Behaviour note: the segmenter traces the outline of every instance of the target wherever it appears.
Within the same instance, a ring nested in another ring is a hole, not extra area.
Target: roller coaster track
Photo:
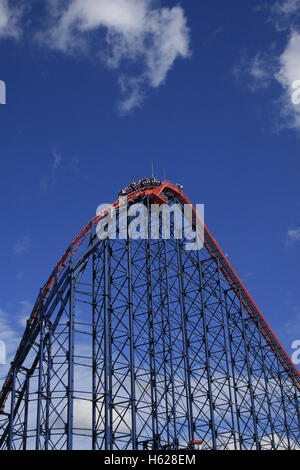
[[[39,312],[40,306],[46,303],[50,298],[59,280],[67,275],[71,259],[80,247],[94,232],[98,223],[107,215],[111,207],[117,210],[122,202],[120,198],[96,216],[83,228],[60,259],[48,280],[42,288],[29,319],[23,336],[0,394],[0,411],[3,411],[12,386],[13,371],[17,372],[21,367],[39,331]],[[267,343],[300,392],[300,374],[263,315],[214,238],[193,207],[193,213],[204,227],[204,245],[208,251],[219,263],[220,270],[236,294],[240,296],[241,301],[249,316],[253,320],[260,330]],[[192,204],[180,188],[165,180],[160,186],[146,186],[128,194],[128,204],[148,195],[152,203],[161,204],[168,203],[168,197],[174,197],[183,204]]]

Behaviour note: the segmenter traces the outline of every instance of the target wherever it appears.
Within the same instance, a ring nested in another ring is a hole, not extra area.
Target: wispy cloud
[[[284,331],[286,335],[287,335],[289,339],[292,338],[300,338],[300,316],[299,309],[298,307],[298,312],[299,313],[295,312],[294,313],[293,321],[286,322],[284,325],[285,330]]]
[[[107,67],[120,70],[120,75],[119,82],[124,96],[120,106],[121,112],[126,112],[141,105],[147,87],[155,88],[163,84],[169,71],[178,57],[186,58],[190,55],[189,42],[189,31],[183,9],[179,5],[171,8],[159,7],[157,0],[80,0],[69,0],[61,3],[51,0],[51,5],[55,6],[46,31],[38,33],[37,38],[41,44],[68,54],[92,53],[101,58]],[[132,65],[134,70],[139,69],[139,73],[128,71]],[[104,32],[104,36],[99,35],[100,31]]]
[[[300,0],[280,0],[276,1],[273,7],[273,11],[277,13],[278,14],[286,16],[296,15],[300,15]]]
[[[68,168],[73,171],[76,172],[80,171],[79,170],[79,165],[80,161],[79,157],[75,156],[74,156],[69,159],[68,160]]]
[[[161,0],[45,0],[40,19],[44,24],[44,29],[31,31],[31,35],[40,45],[65,54],[84,57],[93,56],[107,67],[118,71],[118,80],[122,94],[119,108],[123,114],[141,106],[149,88],[156,88],[164,83],[177,58],[186,58],[190,56],[190,33],[183,8],[178,5],[171,7],[162,6]],[[19,37],[26,32],[26,12],[29,7],[23,0],[0,0],[0,37]],[[40,182],[41,189],[46,191],[51,183],[44,176]],[[212,32],[211,39],[219,34],[222,29],[218,28]]]
[[[286,42],[283,49],[278,53],[273,43],[267,52],[258,51],[254,57],[250,59],[244,55],[239,64],[235,67],[234,72],[237,79],[242,79],[249,86],[252,91],[256,91],[260,89],[266,88],[272,83],[280,84],[282,88],[282,93],[273,103],[277,110],[277,114],[278,118],[273,118],[276,123],[276,129],[280,129],[284,127],[292,128],[295,130],[300,131],[300,32],[300,0],[281,0],[271,4],[262,3],[256,10],[256,12],[263,12],[268,11],[267,20],[273,24],[276,30],[282,32],[286,30]]]
[[[292,244],[296,242],[300,242],[300,227],[297,228],[288,230],[287,237],[287,242],[288,244]]]
[[[224,30],[223,26],[219,26],[215,28],[214,28],[207,37],[203,43],[203,46],[208,44],[210,42],[215,40],[218,36],[222,34]]]
[[[300,17],[300,0],[277,0],[277,1],[269,5],[270,16],[269,17],[269,21],[273,23],[276,29],[281,32],[286,29],[289,29],[295,25],[296,25]]]
[[[254,276],[254,273],[250,271],[246,272],[241,278],[243,282],[244,281]]]
[[[19,302],[19,306],[20,306],[18,313],[18,322],[21,327],[25,328],[26,326],[27,320],[28,320],[30,316],[34,306],[33,303],[30,302],[26,300],[23,300]]]
[[[53,171],[56,171],[59,167],[61,164],[62,160],[62,156],[58,153],[55,150],[53,153],[53,163],[52,167]]]
[[[5,364],[0,364],[0,388],[1,384],[5,378],[14,355],[18,345],[21,337],[21,333],[15,325],[15,320],[14,315],[0,308],[0,340],[4,342],[5,348],[6,356]]]
[[[119,84],[124,97],[119,106],[120,114],[126,114],[135,108],[141,107],[143,102],[144,97],[143,86],[143,79],[136,77],[132,77],[128,78],[125,74],[121,74],[119,78]]]
[[[0,38],[7,37],[11,37],[16,38],[20,37],[21,33],[20,21],[22,14],[23,9],[20,5],[16,6],[16,3],[6,0],[0,0]]]
[[[44,176],[40,178],[38,182],[39,187],[42,192],[47,192],[49,187],[49,178],[45,176]]]
[[[285,294],[284,305],[284,316],[289,319],[284,324],[284,332],[288,340],[300,339],[300,315],[299,296],[295,297],[295,294],[289,292]]]
[[[13,351],[17,340],[15,330],[12,325],[13,321],[12,320],[12,315],[9,313],[0,308],[0,338],[6,342],[9,350]]]
[[[242,51],[240,61],[234,66],[233,73],[236,80],[241,82],[249,87],[252,92],[255,92],[261,89],[264,89],[268,87],[273,79],[276,69],[276,65],[270,54],[258,52],[253,58],[249,58],[246,51]]]
[[[51,155],[51,159],[48,163],[48,171],[47,175],[41,176],[38,181],[38,185],[41,192],[46,193],[55,187],[63,175],[71,174],[81,178],[82,176],[80,173],[80,159],[76,156],[69,157],[63,156],[58,151],[53,151]]]
[[[51,159],[51,163],[49,169],[48,175],[46,177],[45,175],[40,178],[38,182],[40,190],[43,192],[47,192],[50,188],[55,186],[56,185],[57,177],[57,172],[60,167],[62,163],[62,158],[61,154],[55,151],[52,154]]]
[[[27,253],[28,253],[31,244],[31,240],[30,238],[26,236],[23,236],[16,240],[13,246],[13,254],[16,255],[23,255]]]
[[[280,83],[284,90],[281,101],[281,114],[287,127],[293,128],[300,131],[300,103],[297,104],[293,98],[295,95],[295,82],[300,80],[300,33],[293,31],[291,33],[286,47],[279,59],[279,70],[275,77],[278,82]],[[300,87],[300,81],[299,83],[299,89]]]
[[[5,343],[6,357],[5,364],[0,364],[0,387],[7,374],[10,364],[13,359],[23,333],[27,320],[32,312],[33,304],[26,300],[24,300],[19,302],[14,311],[8,311],[0,308],[0,340]]]

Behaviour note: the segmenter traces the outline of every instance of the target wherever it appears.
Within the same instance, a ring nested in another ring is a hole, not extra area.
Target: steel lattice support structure
[[[99,240],[96,235],[96,225],[104,213],[91,221],[70,246],[41,290],[0,396],[0,449],[169,449],[192,448],[194,439],[202,439],[205,449],[300,449],[299,375],[261,313],[206,227],[203,250],[186,251],[184,239],[132,239]],[[149,207],[151,202],[183,204],[188,201],[181,190],[165,181],[159,188],[143,188],[129,196],[128,205],[137,200]],[[113,204],[118,211],[119,201]]]

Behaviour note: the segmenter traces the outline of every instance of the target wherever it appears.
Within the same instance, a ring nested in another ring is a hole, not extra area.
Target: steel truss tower
[[[0,449],[168,449],[193,448],[192,440],[202,439],[204,449],[300,449],[299,374],[227,259],[206,227],[203,250],[186,251],[184,239],[99,240],[95,233],[97,224],[106,214],[105,210],[83,229],[60,260],[39,295],[0,395]],[[142,187],[128,195],[128,204],[138,201],[148,206],[153,202],[157,204],[189,203],[181,188],[164,181],[160,186]],[[112,204],[118,211],[120,202]]]

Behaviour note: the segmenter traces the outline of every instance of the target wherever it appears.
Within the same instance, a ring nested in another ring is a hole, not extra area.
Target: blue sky
[[[206,223],[289,353],[293,341],[300,339],[300,293],[299,289],[300,223],[300,105],[295,103],[294,81],[300,80],[300,1],[218,0],[185,1],[157,0],[32,0],[27,2],[0,0],[0,79],[6,83],[6,105],[0,105],[1,244],[0,337],[7,338],[9,354],[13,351],[39,290],[57,261],[74,237],[95,213],[98,205],[116,199],[118,191],[132,180],[150,174],[153,159],[157,176],[165,175],[173,182],[183,184],[185,192],[194,203],[205,203]],[[6,368],[0,365],[1,376]]]

